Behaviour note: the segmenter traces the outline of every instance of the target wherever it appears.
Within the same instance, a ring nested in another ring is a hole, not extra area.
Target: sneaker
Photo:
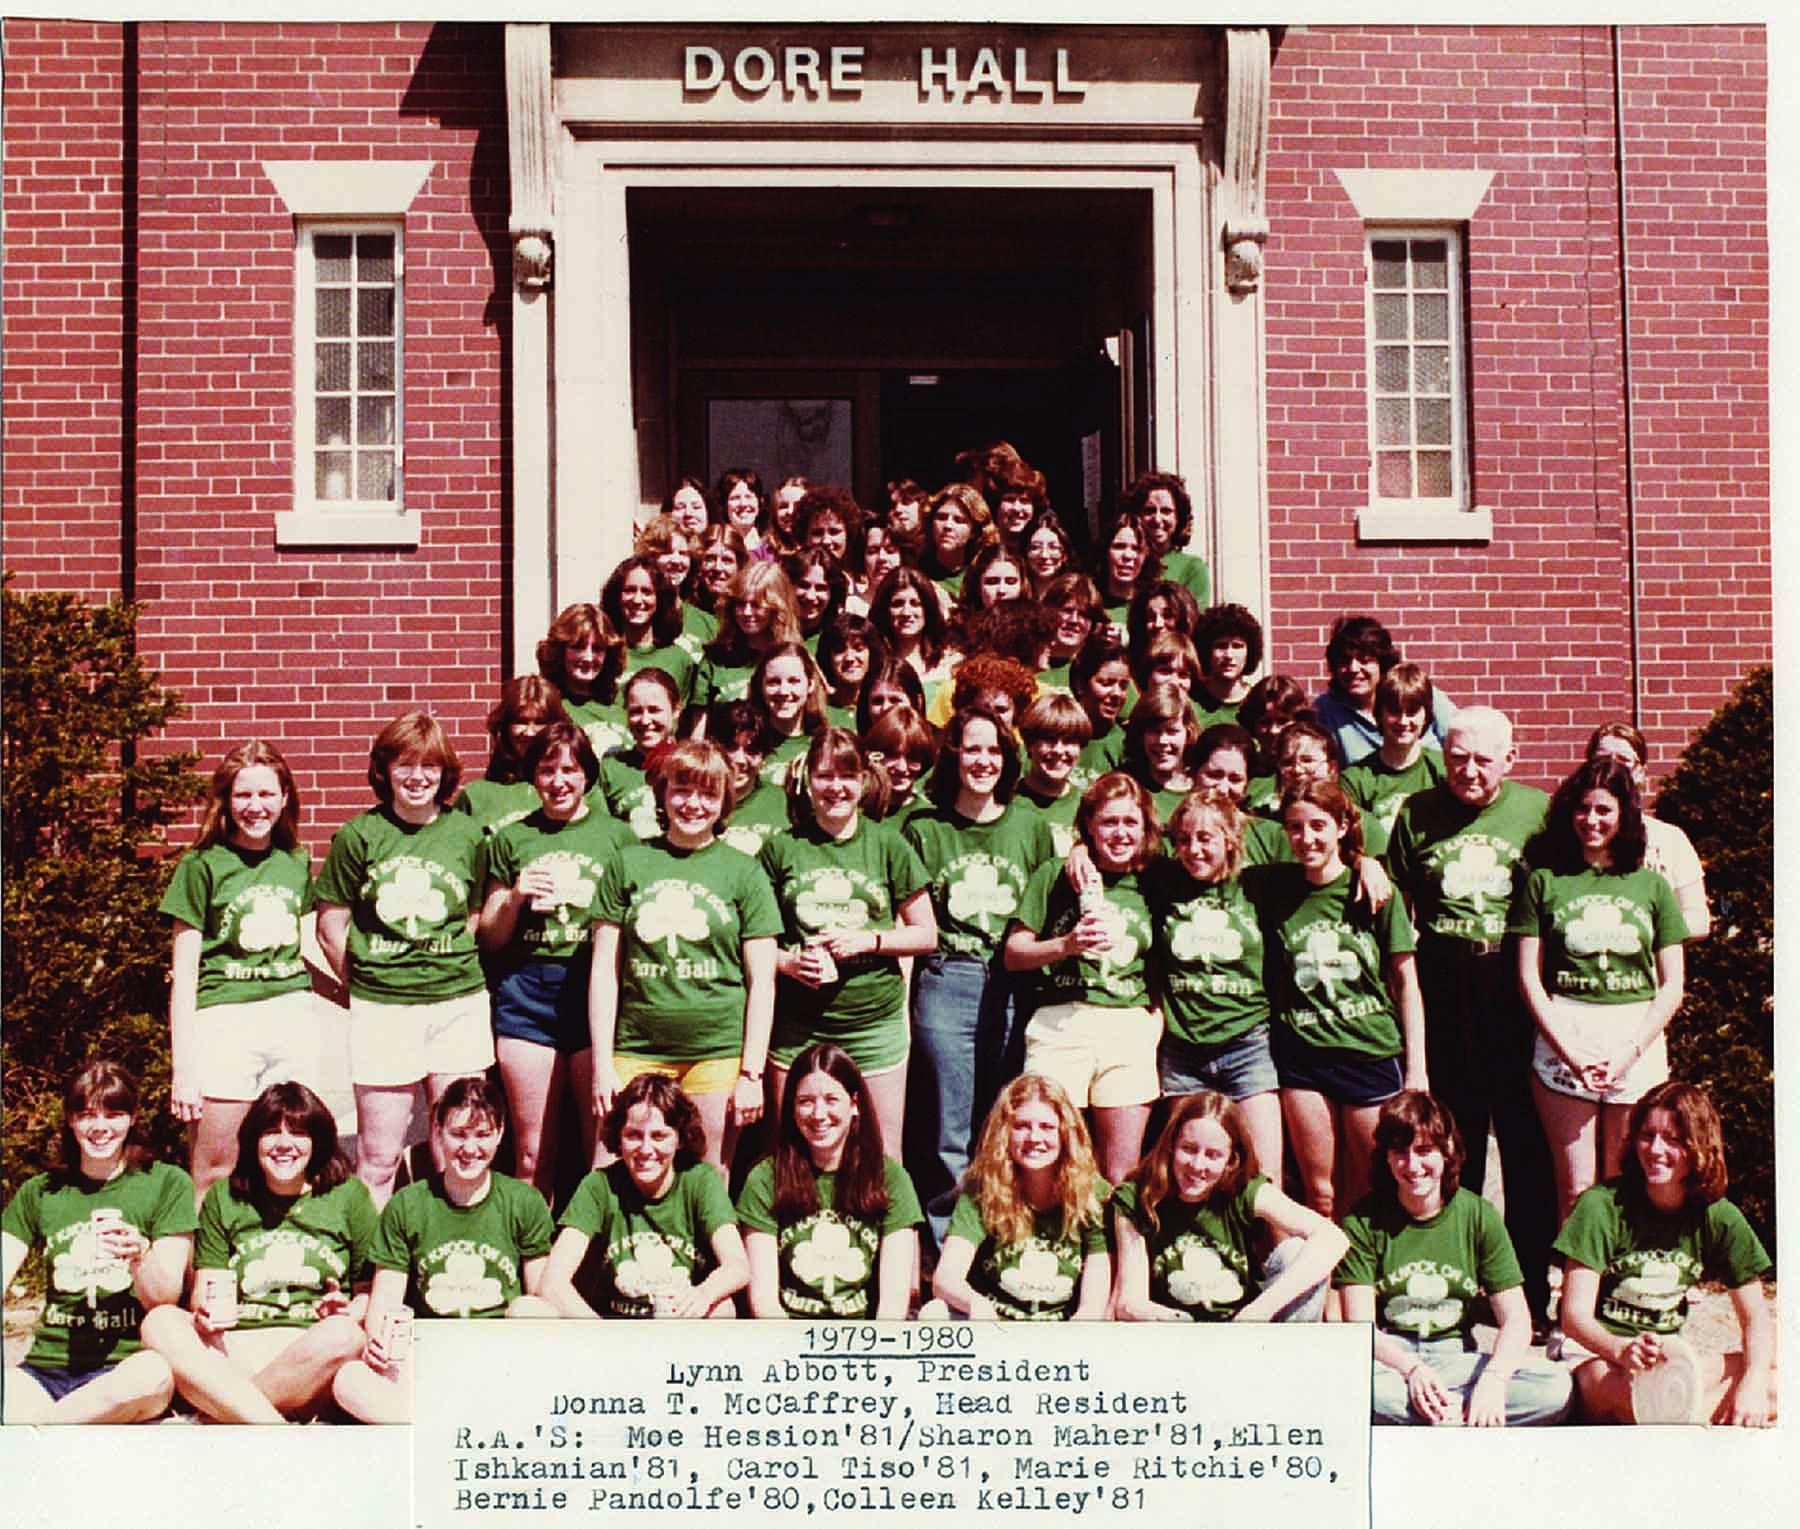
[[[919,1309],[918,1321],[950,1321],[949,1308],[943,1300],[934,1298],[925,1302]]]
[[[1662,1338],[1663,1359],[1649,1370],[1633,1373],[1630,1383],[1632,1410],[1639,1424],[1697,1424],[1705,1422],[1705,1396],[1696,1355],[1691,1345],[1679,1335],[1668,1335]]]

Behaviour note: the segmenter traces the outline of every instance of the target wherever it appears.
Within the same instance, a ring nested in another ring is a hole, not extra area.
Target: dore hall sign
[[[712,95],[729,80],[739,93],[758,97],[775,90],[789,98],[861,94],[865,49],[860,45],[826,46],[741,47],[727,52],[711,46],[691,45],[684,48],[683,90],[690,95]],[[1001,100],[1080,99],[1088,87],[1070,76],[1069,49],[1056,47],[1047,73],[1040,62],[1035,76],[1032,50],[1026,47],[969,49],[920,47],[917,77],[920,99],[993,97]]]

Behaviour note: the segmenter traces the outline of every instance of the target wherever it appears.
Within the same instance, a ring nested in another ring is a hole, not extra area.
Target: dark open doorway
[[[631,193],[634,377],[647,472],[714,477],[725,449],[773,483],[809,453],[841,474],[864,503],[878,504],[886,481],[911,476],[932,490],[953,477],[956,452],[997,439],[1008,440],[1047,477],[1053,504],[1081,536],[1088,495],[1110,504],[1127,465],[1121,432],[1139,433],[1121,414],[1120,369],[1108,358],[1108,339],[1139,324],[1150,300],[1149,196],[1138,191],[911,188],[876,199],[850,187],[657,190]]]

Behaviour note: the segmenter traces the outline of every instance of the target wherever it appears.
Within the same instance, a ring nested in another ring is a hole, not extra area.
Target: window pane
[[[1404,288],[1406,284],[1406,245],[1404,241],[1392,240],[1371,241],[1372,282],[1376,288]]]
[[[1414,268],[1413,285],[1420,289],[1446,289],[1448,284],[1448,271],[1447,244],[1441,240],[1417,240],[1410,243]]]
[[[347,500],[350,494],[351,453],[347,452],[319,452],[316,459],[315,495],[322,500]]]
[[[360,336],[385,336],[394,334],[394,291],[392,287],[360,289],[357,294],[358,332]]]
[[[1443,400],[1421,400],[1416,404],[1417,420],[1416,441],[1422,445],[1449,445],[1452,441],[1450,404]]]
[[[350,401],[348,397],[326,397],[317,400],[315,406],[315,443],[319,445],[348,446],[350,442]]]
[[[321,336],[348,336],[350,332],[350,292],[344,288],[322,288],[317,292],[316,305],[316,333]]]
[[[394,346],[390,341],[358,344],[358,390],[392,390],[394,381]]]
[[[313,375],[300,402],[300,419],[310,412],[313,421],[299,445],[311,455],[313,467],[312,499],[319,504],[394,503],[398,500],[400,424],[399,334],[402,322],[399,276],[400,235],[393,229],[309,234],[296,252],[300,281],[310,287],[314,334],[298,336],[298,343],[313,347]]]
[[[1407,298],[1402,295],[1378,296],[1374,299],[1375,335],[1378,340],[1404,340],[1408,338],[1407,317]]]
[[[1404,391],[1408,388],[1409,366],[1409,349],[1403,346],[1381,346],[1376,349],[1376,386],[1380,392],[1393,392]]]
[[[1435,347],[1419,347],[1414,356],[1415,387],[1418,392],[1428,394],[1447,394],[1449,390],[1449,354],[1447,348]]]
[[[345,343],[323,343],[316,346],[316,386],[320,392],[343,392],[349,388],[349,345]]]
[[[1449,309],[1448,296],[1421,295],[1414,298],[1415,333],[1417,338],[1424,340],[1444,340],[1448,338]]]
[[[350,275],[352,236],[345,234],[320,234],[314,238],[315,281],[319,283],[344,283],[349,281]]]
[[[357,278],[359,282],[391,284],[394,277],[394,236],[390,234],[365,234],[357,237]]]
[[[1453,493],[1450,454],[1446,452],[1421,452],[1418,457],[1419,497],[1436,498],[1449,498]]]
[[[388,397],[367,397],[358,400],[357,413],[358,426],[357,441],[358,445],[388,445],[393,443],[393,400]]]
[[[1378,492],[1383,498],[1409,499],[1412,495],[1409,453],[1403,452],[1382,452],[1377,455],[1378,481]]]
[[[1377,438],[1380,445],[1410,445],[1409,424],[1409,403],[1405,398],[1377,399]]]
[[[364,452],[358,454],[358,471],[357,498],[367,501],[391,501],[394,496],[393,455],[387,452]]]

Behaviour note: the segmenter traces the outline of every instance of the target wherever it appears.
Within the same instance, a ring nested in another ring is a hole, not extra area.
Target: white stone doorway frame
[[[1191,137],[1155,131],[1143,139],[888,137],[606,136],[602,125],[564,120],[542,124],[554,149],[536,166],[553,206],[555,283],[532,291],[522,282],[514,297],[514,538],[512,649],[514,669],[530,669],[532,649],[557,609],[575,600],[593,600],[606,573],[630,550],[633,520],[646,512],[633,411],[628,193],[638,188],[794,189],[828,186],[898,196],[944,188],[1125,190],[1148,195],[1151,215],[1152,464],[1185,475],[1197,510],[1194,546],[1213,566],[1215,594],[1267,614],[1269,545],[1265,442],[1263,304],[1260,282],[1228,281],[1227,230],[1260,205],[1260,184],[1249,198],[1208,159],[1199,125]],[[515,154],[515,239],[530,222],[519,214],[519,161]],[[1233,115],[1255,124],[1264,102],[1243,109],[1234,98]]]

